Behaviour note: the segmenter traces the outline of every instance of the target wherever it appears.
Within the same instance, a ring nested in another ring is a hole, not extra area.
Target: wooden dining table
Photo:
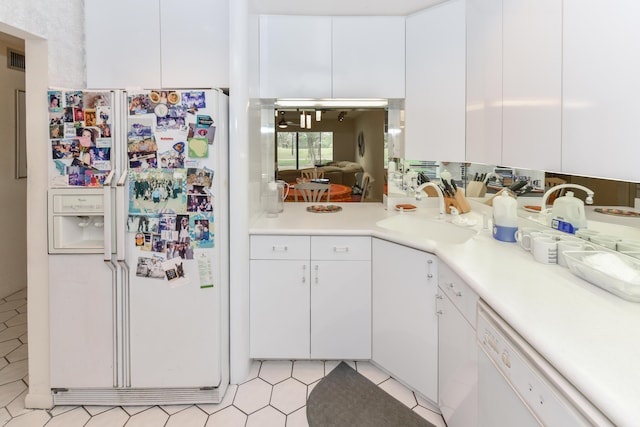
[[[348,202],[352,201],[352,187],[340,184],[335,184],[331,183],[329,191],[329,202]],[[303,197],[300,191],[295,189],[295,183],[290,183],[290,189],[285,201],[290,202],[295,202],[295,196],[297,190],[298,194],[298,201],[304,201]],[[324,195],[321,201],[327,202],[326,197]]]

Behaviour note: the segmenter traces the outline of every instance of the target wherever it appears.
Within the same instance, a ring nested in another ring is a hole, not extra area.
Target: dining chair
[[[325,194],[326,192],[326,201],[329,202],[330,196],[330,184],[315,183],[311,182],[307,182],[305,183],[299,183],[295,184],[294,191],[294,196],[296,203],[298,200],[298,195],[301,194],[304,202],[320,202]]]
[[[301,169],[301,177],[307,179],[320,179],[324,178],[324,169],[320,168],[310,168],[306,169]]]
[[[365,198],[370,196],[371,185],[374,180],[369,173],[365,172],[364,171],[362,178],[362,192],[360,200],[360,202],[364,202]]]

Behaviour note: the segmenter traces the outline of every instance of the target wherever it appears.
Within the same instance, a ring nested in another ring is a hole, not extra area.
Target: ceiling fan
[[[277,126],[281,129],[285,129],[289,126],[296,126],[300,127],[300,123],[298,122],[290,121],[286,120],[285,113],[285,111],[279,111],[280,120],[277,122]]]

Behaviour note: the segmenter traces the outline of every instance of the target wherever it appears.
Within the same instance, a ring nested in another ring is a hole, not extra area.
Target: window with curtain
[[[278,170],[295,169],[303,169],[322,165],[333,160],[333,132],[277,132],[276,154],[276,158]]]

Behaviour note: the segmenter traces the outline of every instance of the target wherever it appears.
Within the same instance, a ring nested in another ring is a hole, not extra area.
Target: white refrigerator
[[[50,338],[51,388],[55,404],[136,405],[221,402],[229,381],[228,290],[229,286],[228,187],[228,96],[217,90],[77,91],[51,88],[47,95],[50,119],[49,218]]]

